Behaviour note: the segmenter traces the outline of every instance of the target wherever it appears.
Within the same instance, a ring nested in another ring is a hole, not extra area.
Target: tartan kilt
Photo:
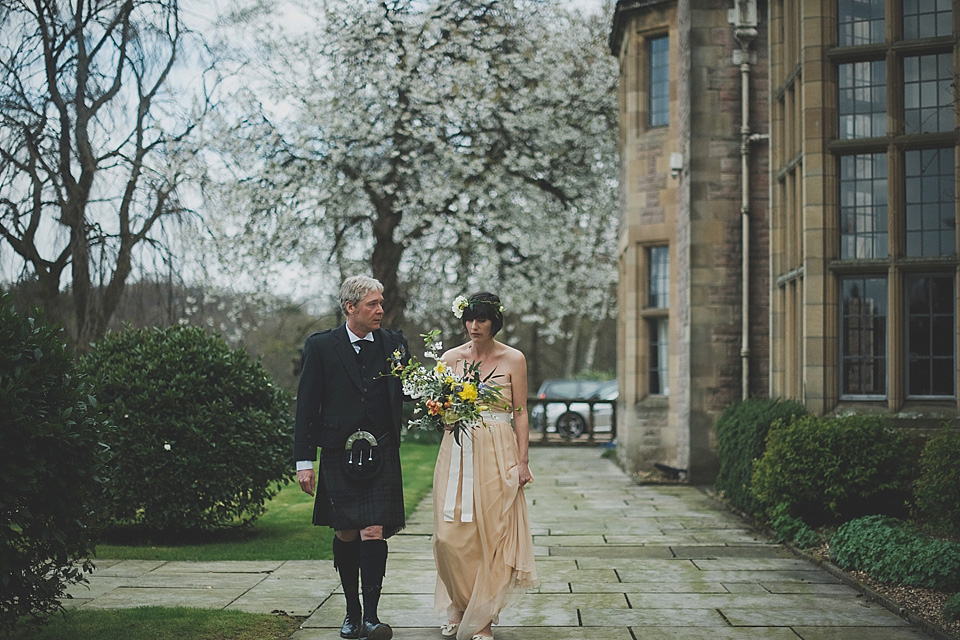
[[[338,531],[363,529],[367,526],[382,525],[385,540],[405,527],[405,521],[401,466],[398,448],[389,441],[381,444],[383,456],[383,468],[377,477],[368,481],[359,481],[345,474],[341,465],[342,448],[321,449],[317,491],[313,517],[313,525],[329,526]]]

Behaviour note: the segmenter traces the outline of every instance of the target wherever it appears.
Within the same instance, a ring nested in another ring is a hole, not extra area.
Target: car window
[[[617,399],[619,394],[618,389],[618,384],[616,380],[612,380],[600,384],[592,397],[603,400],[613,400]]]
[[[596,391],[600,383],[595,381],[579,380],[547,380],[542,384],[538,393],[539,397],[564,398],[588,398]]]

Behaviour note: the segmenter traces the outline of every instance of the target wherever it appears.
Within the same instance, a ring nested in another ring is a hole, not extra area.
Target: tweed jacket
[[[336,328],[311,334],[306,340],[301,359],[301,374],[297,395],[294,452],[295,460],[316,460],[317,447],[341,447],[349,435],[362,425],[364,417],[364,397],[359,366],[344,323]],[[387,381],[391,412],[390,421],[395,441],[399,447],[401,430],[402,388],[399,378],[388,376]],[[381,328],[374,332],[376,340],[381,340],[388,357],[398,349],[401,353],[401,360],[405,363],[409,357],[407,343],[402,331],[394,331]]]

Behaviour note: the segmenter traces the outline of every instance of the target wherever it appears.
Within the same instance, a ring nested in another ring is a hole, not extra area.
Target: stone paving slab
[[[924,640],[929,637],[918,629],[911,627],[892,628],[888,627],[865,627],[841,626],[839,627],[793,627],[797,634],[804,640],[848,640],[856,638],[862,638],[872,640]]]
[[[143,588],[139,587],[124,587],[113,590],[84,604],[84,608],[106,609],[111,608],[134,608],[143,606],[186,607],[224,609],[248,590],[241,588],[222,589],[188,588],[172,586]]]
[[[675,556],[668,546],[621,546],[607,545],[605,546],[589,546],[585,547],[569,546],[557,546],[550,548],[550,553],[555,556],[568,557],[581,557],[624,558],[671,558]]]
[[[689,627],[725,627],[729,626],[719,612],[709,609],[596,609],[581,612],[581,625],[588,627],[626,626],[631,627],[660,626]],[[689,637],[708,637],[706,632],[688,629]],[[637,636],[646,637],[644,629],[638,629]]]
[[[864,598],[833,575],[762,536],[696,487],[673,485],[637,485],[595,449],[550,447],[531,449],[531,465],[537,481],[526,490],[534,538],[540,586],[521,596],[514,606],[503,611],[495,631],[497,640],[596,640],[916,640],[928,637],[899,617]],[[71,586],[68,608],[134,607],[144,605],[204,607],[299,616],[305,620],[290,640],[336,640],[346,606],[332,561],[220,562],[199,563],[100,559],[88,585]],[[432,593],[437,579],[431,550],[432,504],[429,495],[409,519],[408,526],[389,541],[390,553],[379,614],[394,627],[396,640],[440,640]]]
[[[303,579],[266,579],[254,589],[248,590],[226,606],[227,609],[264,614],[283,612],[292,616],[309,616],[317,607],[318,603],[328,599],[333,590],[339,588],[339,582],[332,578],[326,581]]]
[[[198,574],[203,573],[218,574],[270,574],[275,572],[283,565],[283,561],[272,561],[268,562],[258,561],[232,561],[198,562],[170,561],[159,566],[150,573],[155,575],[178,574]]]
[[[810,605],[791,608],[787,607],[757,608],[744,609],[723,607],[721,611],[732,626],[822,626],[845,627],[855,626],[872,627],[892,627],[909,626],[909,623],[879,605],[867,603],[851,604],[845,601],[830,600],[813,609]],[[827,605],[834,602],[834,606]]]
[[[118,576],[127,577],[137,577],[151,572],[166,563],[162,561],[133,560],[111,561],[105,561],[95,560],[95,570],[90,578],[103,576],[110,577],[114,577]]]

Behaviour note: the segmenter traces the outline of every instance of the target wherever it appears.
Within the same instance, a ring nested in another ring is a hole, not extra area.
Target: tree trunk
[[[573,321],[573,327],[570,333],[570,338],[567,345],[564,371],[566,378],[572,378],[577,371],[577,364],[579,345],[579,341],[582,323],[582,316],[576,315]]]
[[[407,299],[405,292],[401,288],[398,276],[399,267],[403,252],[403,245],[394,240],[394,231],[400,222],[401,214],[391,210],[385,204],[374,223],[374,232],[375,242],[371,258],[372,277],[380,281],[384,288],[384,313],[382,324],[388,328],[396,328],[402,323],[404,309]]]
[[[609,297],[604,297],[602,302],[599,316],[599,320],[594,321],[591,328],[590,335],[584,356],[584,368],[589,370],[594,368],[597,347],[600,333],[607,315],[609,307]]]

